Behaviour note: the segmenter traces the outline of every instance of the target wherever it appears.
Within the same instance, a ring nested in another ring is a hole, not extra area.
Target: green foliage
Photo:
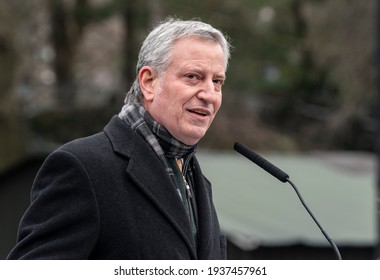
[[[100,26],[109,20],[117,18],[125,33],[120,53],[115,60],[125,81],[119,92],[125,92],[134,78],[134,69],[138,50],[143,39],[152,26],[165,17],[172,16],[184,19],[201,19],[224,31],[230,39],[233,49],[224,90],[224,104],[219,118],[203,142],[205,146],[222,148],[229,147],[232,139],[244,139],[253,146],[269,149],[351,149],[372,150],[374,134],[371,124],[376,112],[374,74],[374,25],[373,1],[319,0],[147,0],[135,1],[116,0],[100,1],[78,0],[72,1],[58,0],[52,1],[32,0],[18,9],[21,0],[6,1],[10,11],[17,11],[15,20],[1,26],[19,26],[12,23],[22,23],[21,18],[26,21],[38,22],[29,11],[45,6],[48,14],[48,3],[61,4],[67,20],[64,32],[53,32],[60,38],[67,31],[66,43],[74,51],[66,53],[62,44],[57,44],[56,61],[60,54],[68,55],[59,66],[66,66],[69,81],[80,85],[75,72],[79,59],[77,49],[88,31],[95,26]],[[72,130],[73,134],[60,128],[54,138],[51,120],[73,124],[63,116],[68,113],[69,107],[55,115],[51,112],[36,116],[31,123],[34,130],[59,141],[79,135],[82,128]],[[1,70],[0,78],[5,77],[8,84],[15,79],[17,71]],[[105,123],[101,117],[99,123],[93,122],[93,126],[98,128]],[[89,52],[95,52],[99,46],[93,45]],[[107,40],[107,34],[98,34]],[[15,43],[15,50],[22,49]],[[360,142],[355,135],[362,135]],[[84,109],[75,107],[72,111]],[[90,68],[90,64],[81,67]]]

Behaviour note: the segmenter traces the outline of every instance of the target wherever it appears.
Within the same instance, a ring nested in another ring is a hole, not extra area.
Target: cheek
[[[218,97],[214,105],[215,113],[214,115],[216,115],[216,114],[219,110],[221,106],[222,102],[222,95],[218,96]]]

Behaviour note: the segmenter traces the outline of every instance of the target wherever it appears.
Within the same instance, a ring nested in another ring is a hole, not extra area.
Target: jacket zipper
[[[192,197],[191,189],[190,186],[187,181],[185,176],[188,168],[189,163],[196,151],[195,149],[186,159],[184,162],[182,173],[182,176],[184,181],[187,194],[188,198],[191,199]]]
[[[182,173],[183,180],[185,185],[187,197],[186,200],[189,207],[190,213],[190,222],[195,225],[196,231],[197,232],[198,224],[198,223],[195,211],[193,207],[193,197],[191,188],[189,184],[186,179],[186,175],[189,165],[190,161],[193,157],[196,151],[195,149],[185,160],[183,164]],[[196,243],[197,236],[196,238],[197,234],[196,232],[194,238]]]

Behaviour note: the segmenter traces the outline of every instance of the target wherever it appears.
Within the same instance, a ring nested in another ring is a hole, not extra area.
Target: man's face
[[[186,37],[177,41],[174,45],[171,62],[165,72],[159,78],[156,74],[154,70],[149,67],[144,67],[140,72],[140,81],[144,98],[144,106],[156,121],[165,127],[173,137],[185,144],[190,145],[194,145],[205,135],[221,105],[222,99],[222,88],[225,78],[225,63],[224,56],[221,45],[193,37]]]

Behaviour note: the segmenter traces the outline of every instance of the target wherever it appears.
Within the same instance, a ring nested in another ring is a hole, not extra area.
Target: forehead
[[[225,59],[223,50],[219,43],[213,41],[191,36],[179,39],[173,44],[172,55],[172,59],[171,64],[184,63],[191,61],[194,62],[204,62],[223,66],[223,70],[225,67]]]

